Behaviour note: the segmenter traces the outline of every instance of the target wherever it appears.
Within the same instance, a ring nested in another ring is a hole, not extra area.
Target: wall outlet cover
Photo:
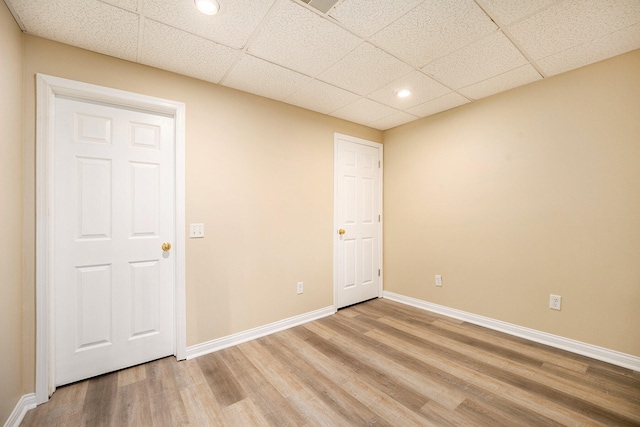
[[[549,304],[549,308],[556,310],[561,310],[561,296],[552,294],[550,296]]]

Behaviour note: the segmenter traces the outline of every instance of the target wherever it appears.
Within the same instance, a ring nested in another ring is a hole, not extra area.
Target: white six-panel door
[[[175,346],[174,282],[175,263],[171,250],[163,251],[163,242],[173,243],[175,234],[174,118],[162,115],[84,101],[56,97],[54,160],[54,308],[55,384],[60,385],[173,354]]]
[[[342,135],[336,133],[335,142],[335,204],[336,228],[335,233],[336,307],[340,308],[380,296],[380,277],[381,261],[381,166],[382,148],[380,144]]]

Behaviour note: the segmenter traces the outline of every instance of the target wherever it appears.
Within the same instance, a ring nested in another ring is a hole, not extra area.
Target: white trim
[[[49,375],[51,369],[50,342],[53,338],[52,329],[49,321],[50,313],[49,285],[50,279],[50,256],[53,252],[51,236],[53,228],[53,224],[51,211],[53,204],[51,197],[53,193],[53,159],[52,146],[47,135],[53,135],[53,118],[48,112],[54,109],[55,94],[45,79],[38,75],[37,80],[36,152],[36,385],[35,390],[36,400],[38,404],[46,402],[53,391]]]
[[[185,230],[186,226],[185,213],[186,199],[185,170],[186,166],[185,153],[186,142],[185,138],[186,126],[186,105],[182,103],[175,103],[176,107],[174,111],[175,146],[175,230],[175,241],[179,247],[175,254],[176,258],[175,271],[175,337],[175,355],[178,361],[186,359],[186,239]]]
[[[175,280],[175,346],[174,353],[178,359],[184,359],[186,351],[185,262],[185,191],[184,184],[185,166],[184,162],[185,140],[185,103],[178,102],[41,74],[37,74],[36,157],[36,386],[35,395],[37,404],[46,402],[55,389],[53,347],[52,299],[50,295],[52,282],[53,208],[53,157],[55,102],[56,96],[68,96],[81,99],[106,103],[173,116],[175,125],[175,184],[176,188],[175,203],[175,255],[176,259]]]
[[[19,427],[27,412],[28,411],[36,407],[36,397],[34,393],[30,393],[22,396],[17,403],[12,412],[6,421],[3,427]]]
[[[227,336],[192,346],[188,347],[186,353],[187,359],[191,359],[221,350],[236,345],[296,326],[315,320],[335,314],[336,310],[333,306],[323,308],[300,315],[288,318],[272,323]]]
[[[471,313],[435,304],[414,298],[393,293],[385,290],[382,297],[401,303],[461,320],[532,341],[592,358],[636,371],[640,371],[640,357],[627,354],[586,343],[528,328]]]
[[[383,210],[383,171],[384,167],[383,156],[383,144],[339,133],[335,132],[334,137],[334,195],[333,200],[334,204],[333,251],[333,301],[335,309],[337,310],[338,268],[337,269],[338,258],[337,254],[338,248],[338,238],[336,231],[341,227],[338,223],[338,167],[338,141],[341,139],[354,143],[363,145],[373,147],[378,149],[378,159],[380,166],[378,170],[379,186],[379,193],[378,209],[381,220],[378,225],[379,244],[377,249],[378,251],[379,267],[380,271],[379,281],[378,298],[382,297],[383,293],[383,223],[384,219]]]

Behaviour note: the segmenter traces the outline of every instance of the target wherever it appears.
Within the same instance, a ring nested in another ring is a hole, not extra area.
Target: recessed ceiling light
[[[411,90],[406,88],[402,89],[398,89],[396,93],[399,98],[405,98],[411,95]]]
[[[208,15],[215,15],[219,11],[220,7],[219,3],[215,0],[194,0],[197,9],[202,13]]]

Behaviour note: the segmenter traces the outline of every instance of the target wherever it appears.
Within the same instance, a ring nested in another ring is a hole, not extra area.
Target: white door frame
[[[338,221],[338,155],[338,142],[340,139],[359,144],[373,147],[378,149],[380,166],[378,170],[379,186],[378,202],[379,204],[380,220],[378,224],[378,229],[379,239],[377,248],[380,266],[378,297],[381,297],[383,292],[383,276],[382,272],[383,260],[383,205],[383,144],[338,133],[334,133],[334,200],[333,255],[333,261],[334,285],[333,300],[334,310],[338,310],[337,292],[338,294],[338,252],[339,236],[337,232],[341,225]]]
[[[184,156],[185,134],[185,103],[162,99],[41,74],[37,74],[36,159],[36,399],[37,405],[46,402],[55,389],[55,376],[53,312],[53,273],[54,189],[53,185],[54,167],[54,146],[55,100],[57,96],[68,96],[88,101],[99,102],[173,116],[175,124],[175,261],[175,345],[174,354],[178,360],[186,359],[185,245],[185,160]]]

